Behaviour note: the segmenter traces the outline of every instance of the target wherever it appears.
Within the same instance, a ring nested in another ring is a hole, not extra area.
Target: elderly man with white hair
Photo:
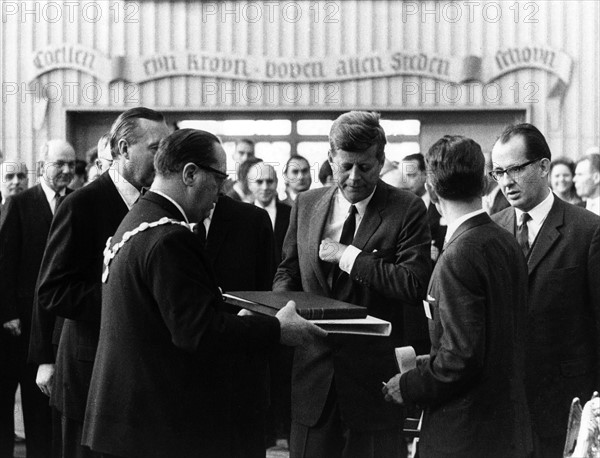
[[[50,457],[50,411],[47,399],[36,384],[37,365],[27,363],[35,286],[48,234],[55,209],[61,197],[68,192],[67,186],[73,176],[75,161],[75,152],[72,146],[64,140],[55,139],[47,141],[42,147],[40,157],[43,161],[40,170],[40,183],[19,193],[19,188],[24,186],[23,180],[18,186],[19,174],[26,170],[23,165],[5,163],[2,172],[8,171],[15,174],[11,182],[13,195],[7,200],[0,224],[0,324],[0,360],[2,364],[0,380],[0,456],[12,456],[14,433],[13,418],[15,393],[18,383],[21,388],[28,457]]]

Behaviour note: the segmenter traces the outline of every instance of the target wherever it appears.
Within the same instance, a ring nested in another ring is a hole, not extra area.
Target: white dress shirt
[[[267,211],[271,220],[273,230],[275,227],[275,223],[277,210],[276,205],[276,200],[274,197],[267,206],[263,206],[260,202],[256,201],[254,201],[254,205],[259,208],[261,208]]]
[[[344,223],[348,216],[352,205],[349,201],[348,202],[338,188],[335,192],[323,234],[323,239],[328,238],[339,241]],[[339,268],[350,275],[356,257],[363,251],[351,245],[344,251],[339,263]],[[367,207],[374,194],[375,190],[366,198],[355,204],[357,211],[355,216],[356,220],[355,235],[363,218]]]
[[[52,213],[54,215],[57,203],[57,198],[56,196],[57,192],[52,189],[43,178],[39,181],[43,190],[47,200]],[[64,188],[58,193],[60,197],[64,196],[66,193],[66,188]]]
[[[529,245],[531,248],[543,224],[551,209],[554,202],[554,195],[552,191],[550,191],[548,196],[534,208],[527,212],[532,218],[527,222],[528,232],[528,239]],[[523,211],[515,207],[515,214],[517,226],[520,224]]]
[[[600,196],[595,196],[597,197],[588,198],[586,202],[586,209],[600,216]]]

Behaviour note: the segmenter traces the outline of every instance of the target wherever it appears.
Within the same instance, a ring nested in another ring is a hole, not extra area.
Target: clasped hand
[[[321,241],[319,248],[319,257],[322,261],[339,264],[343,254],[348,246],[333,240],[329,238],[326,238]]]

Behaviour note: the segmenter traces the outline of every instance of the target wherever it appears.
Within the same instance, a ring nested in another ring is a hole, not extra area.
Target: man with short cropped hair
[[[380,393],[381,382],[397,373],[393,347],[412,343],[412,330],[405,327],[404,308],[421,306],[430,272],[430,239],[424,202],[412,193],[394,188],[379,180],[385,157],[386,138],[377,113],[353,111],[342,115],[334,121],[329,135],[330,149],[328,156],[337,186],[306,191],[297,195],[283,249],[283,259],[276,273],[273,287],[274,291],[301,290],[366,307],[369,314],[392,322],[392,335],[388,337],[345,336],[341,338],[330,338],[309,347],[295,349],[292,380],[292,420],[290,458],[313,457],[350,457],[365,458],[406,456],[402,438],[403,409],[387,404]]]
[[[437,262],[430,281],[425,306],[432,344],[430,355],[418,358],[416,368],[396,375],[388,381],[382,390],[387,400],[402,404],[417,404],[424,408],[418,451],[420,457],[503,458],[527,458],[530,450],[530,425],[523,381],[524,359],[524,330],[527,302],[527,267],[519,247],[513,237],[494,223],[482,208],[482,195],[484,188],[484,159],[479,145],[471,139],[459,136],[445,136],[431,147],[426,156],[428,176],[427,181],[431,199],[449,224],[444,249]]]
[[[20,383],[26,436],[27,456],[45,458],[51,455],[51,420],[47,397],[42,394],[36,384],[37,365],[27,363],[36,282],[53,216],[60,200],[70,191],[67,187],[73,176],[75,161],[75,152],[70,144],[64,140],[54,139],[44,143],[41,150],[41,175],[39,184],[29,189],[19,192],[19,188],[26,184],[26,166],[15,163],[6,163],[2,165],[3,177],[13,174],[7,193],[14,193],[7,201],[0,225],[0,321],[2,325],[0,340],[0,358],[2,369],[0,376],[0,457],[13,457],[14,426],[13,422],[15,390]],[[25,179],[18,177],[25,172]]]
[[[586,201],[586,209],[600,216],[600,154],[590,154],[580,159],[577,164],[573,181],[578,195]]]
[[[193,223],[201,225],[213,206],[226,175],[225,153],[217,137],[207,132],[193,129],[179,129],[162,141],[155,158],[156,178],[150,189],[125,218],[108,244],[104,260],[102,311],[99,342],[86,413],[84,443],[104,456],[133,457],[236,457],[231,436],[231,420],[228,416],[229,380],[217,375],[213,369],[221,359],[250,350],[260,352],[280,343],[293,346],[306,344],[327,334],[298,315],[291,301],[274,316],[236,316],[223,312],[223,299],[202,244],[190,228]],[[233,373],[230,377],[240,383],[246,383]]]
[[[284,168],[283,173],[284,179],[286,186],[286,190],[287,198],[281,202],[283,203],[292,206],[296,199],[298,193],[303,192],[310,189],[312,182],[311,169],[307,159],[300,155],[296,155],[289,158]]]
[[[534,125],[524,123],[507,127],[496,142],[492,151],[493,168],[491,172],[511,206],[492,216],[493,220],[515,236],[527,260],[529,278],[528,309],[525,350],[525,383],[533,427],[534,453],[536,458],[562,458],[569,412],[573,398],[587,399],[598,388],[600,381],[600,274],[600,217],[584,209],[565,202],[555,196],[548,187],[548,174],[550,170],[551,152],[544,136]]]
[[[137,107],[124,112],[116,119],[111,128],[110,144],[115,160],[107,172],[93,182],[67,197],[60,206],[51,228],[38,280],[38,312],[65,318],[60,340],[53,377],[47,377],[38,384],[43,392],[50,396],[50,403],[62,413],[62,458],[94,456],[92,452],[80,444],[88,391],[97,344],[100,324],[102,261],[106,241],[114,232],[123,218],[138,199],[142,188],[151,185],[154,177],[153,159],[161,139],[167,136],[169,131],[162,114],[144,107]],[[51,346],[41,345],[39,354],[29,356],[39,364],[41,370],[53,362]]]

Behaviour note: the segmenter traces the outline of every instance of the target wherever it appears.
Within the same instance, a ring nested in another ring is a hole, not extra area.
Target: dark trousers
[[[349,428],[342,420],[333,383],[322,414],[317,424],[311,428],[293,421],[291,427],[290,458],[405,458],[407,454],[406,446],[402,438],[402,426],[382,430],[370,431],[357,431]]]
[[[51,453],[51,414],[48,398],[40,391],[35,382],[37,373],[37,366],[26,363],[29,334],[25,333],[18,337],[8,336],[5,330],[0,329],[0,454],[0,458],[12,458],[14,449],[14,409],[17,386],[20,384],[26,440],[27,458],[48,458]]]
[[[566,439],[566,426],[565,428],[565,434],[558,437],[540,437],[534,430],[533,435],[533,449],[534,447],[533,458],[562,458]]]
[[[83,423],[66,417],[63,415],[61,419],[62,427],[62,451],[61,458],[100,458],[101,454],[94,452],[86,446],[81,445],[82,439]]]

